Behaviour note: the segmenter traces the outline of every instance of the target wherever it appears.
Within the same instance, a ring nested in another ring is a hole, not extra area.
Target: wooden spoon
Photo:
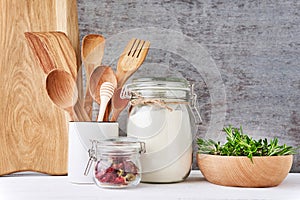
[[[90,92],[94,100],[100,105],[101,105],[100,93],[100,89],[101,85],[105,82],[111,82],[116,89],[117,85],[117,80],[113,70],[112,70],[110,66],[99,66],[95,68],[91,75],[90,80]],[[107,112],[105,117],[104,117],[103,121],[107,121],[108,120],[108,116],[106,115],[110,114]]]
[[[76,85],[76,83],[73,78],[72,75],[65,71],[64,70],[54,69],[48,75],[46,79],[46,88],[48,95],[54,104],[68,112],[72,121],[78,121],[78,119],[74,111],[73,107],[77,101],[78,97],[78,91]]]
[[[100,66],[101,64],[104,53],[105,39],[102,35],[96,34],[89,34],[85,36],[84,36],[82,44],[81,55],[83,63],[85,68],[86,74],[86,91],[84,103],[84,107],[87,113],[90,118],[92,117],[92,107],[93,101],[89,89],[90,78],[91,74],[96,66]]]
[[[106,107],[111,98],[112,98],[115,88],[114,84],[110,82],[105,82],[101,85],[100,90],[100,97],[101,103],[100,105],[98,117],[97,121],[103,121],[103,119],[106,109]]]
[[[125,48],[122,55],[120,57],[118,61],[116,75],[118,83],[117,88],[112,98],[112,114],[111,121],[117,121],[119,115],[122,111],[127,105],[129,101],[128,99],[121,99],[120,97],[120,93],[124,84],[134,73],[141,65],[145,59],[148,52],[150,46],[150,42],[149,41],[145,41],[133,38],[130,41]]]

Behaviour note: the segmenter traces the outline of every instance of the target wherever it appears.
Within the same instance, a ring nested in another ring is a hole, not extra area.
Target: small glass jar
[[[159,183],[167,183],[183,181],[189,174],[191,169],[193,149],[192,144],[196,126],[197,123],[202,121],[195,105],[196,99],[196,95],[194,94],[192,85],[186,80],[177,78],[140,78],[134,80],[123,88],[122,94],[123,98],[130,98],[130,106],[127,124],[127,136],[137,138],[141,141],[145,142],[146,148],[146,153],[141,156],[142,172],[142,182]]]
[[[94,182],[100,187],[105,188],[124,188],[137,186],[140,182],[141,178],[141,171],[140,154],[145,151],[145,146],[143,142],[138,142],[135,138],[119,137],[98,141],[94,141],[91,149],[89,150],[90,154],[90,158],[96,161],[93,173],[94,178]]]

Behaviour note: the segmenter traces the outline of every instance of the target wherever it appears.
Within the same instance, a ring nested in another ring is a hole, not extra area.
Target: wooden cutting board
[[[59,31],[65,32],[69,38],[78,56],[79,44],[79,40],[77,10],[77,4],[76,0],[41,0],[37,1],[27,0],[0,0],[0,46],[1,50],[0,57],[0,95],[0,175],[8,174],[21,171],[34,171],[54,175],[61,175],[67,173],[68,125],[68,118],[64,111],[58,108],[52,103],[47,94],[45,87],[45,75],[41,68],[36,64],[32,53],[25,39],[24,32]]]

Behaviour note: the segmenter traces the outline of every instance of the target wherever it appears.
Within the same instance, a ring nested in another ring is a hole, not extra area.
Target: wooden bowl
[[[227,186],[250,187],[271,187],[279,185],[285,178],[288,174],[291,168],[293,160],[293,155],[281,156],[271,156],[253,157],[253,164],[248,157],[244,156],[225,156],[202,154],[197,154],[197,161],[198,165],[203,175],[209,182],[220,185]]]

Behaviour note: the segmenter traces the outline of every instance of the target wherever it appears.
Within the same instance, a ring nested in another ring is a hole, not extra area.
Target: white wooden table
[[[251,199],[255,200],[262,199],[268,199],[273,200],[277,199],[296,200],[300,200],[300,173],[290,173],[286,179],[279,186],[270,188],[247,188],[227,187],[215,185],[210,183],[205,180],[199,171],[193,171],[185,182],[170,184],[147,184],[141,183],[136,188],[126,189],[102,189],[93,184],[73,184],[68,182],[67,176],[50,176],[32,173],[23,173],[0,177],[0,200],[21,200],[25,199],[36,200],[52,199],[59,200],[79,200],[115,199],[119,200],[128,199],[151,199],[155,200],[160,199],[173,199],[188,200],[201,199],[216,200]]]

